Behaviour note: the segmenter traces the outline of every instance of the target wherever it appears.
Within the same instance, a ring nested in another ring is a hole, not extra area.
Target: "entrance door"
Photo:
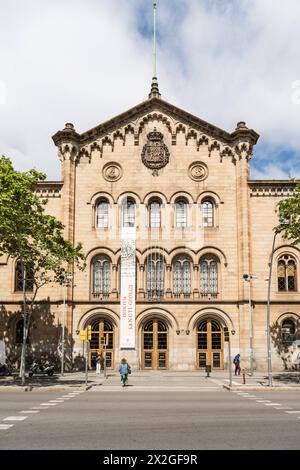
[[[145,369],[168,369],[168,329],[166,324],[162,320],[154,319],[147,322],[144,326],[142,333],[142,367]]]
[[[114,366],[113,348],[114,342],[114,337],[113,326],[111,322],[103,319],[100,319],[95,321],[91,324],[92,328],[92,334],[90,343],[89,358],[89,367],[94,369],[96,366],[96,359],[97,353],[105,359],[106,368],[113,368]],[[104,344],[106,341],[106,345]]]
[[[220,325],[216,320],[203,320],[198,324],[197,331],[197,368],[205,368],[206,365],[211,365],[212,369],[219,369],[223,368],[223,344],[222,329]]]

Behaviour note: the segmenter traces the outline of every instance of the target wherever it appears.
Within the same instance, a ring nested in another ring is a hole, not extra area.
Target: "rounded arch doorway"
[[[153,318],[145,323],[142,329],[142,365],[143,369],[151,369],[153,370],[168,369],[169,365],[169,336],[168,327],[165,321],[155,318]]]
[[[101,367],[102,369],[105,363],[106,368],[110,369],[114,367],[114,330],[113,323],[109,320],[103,318],[99,318],[92,321],[90,324],[92,332],[91,337],[89,349],[89,368],[96,369],[96,362],[97,354],[99,354],[101,359]]]
[[[218,370],[223,368],[223,329],[221,325],[218,320],[212,319],[205,319],[198,322],[196,335],[197,337],[197,359],[196,357],[197,368],[205,368],[206,365],[210,365],[214,369]]]

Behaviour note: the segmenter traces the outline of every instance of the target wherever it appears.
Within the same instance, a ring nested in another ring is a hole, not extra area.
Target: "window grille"
[[[205,295],[210,294],[218,294],[218,268],[217,261],[211,258],[209,259],[205,259],[201,260],[200,265],[200,292]]]
[[[23,291],[23,270],[21,261],[17,261],[15,269],[15,291]],[[34,274],[33,267],[28,267],[26,268],[25,273],[26,278],[25,283],[25,290],[31,292],[29,291],[33,291],[34,283]]]
[[[181,200],[179,201],[177,201],[175,205],[176,219],[176,228],[186,228],[187,226],[187,204],[185,201]]]
[[[135,225],[135,203],[131,200],[127,200],[123,203],[122,207],[123,219],[123,227],[134,227]]]
[[[202,217],[203,227],[213,227],[214,223],[213,216],[214,207],[212,202],[210,201],[204,201],[202,204]]]
[[[110,260],[106,257],[96,257],[93,262],[93,294],[110,294],[111,274],[111,265]]]
[[[100,228],[107,228],[109,225],[109,204],[108,202],[103,200],[104,201],[100,201],[97,207],[97,227]]]
[[[174,294],[180,295],[181,294],[191,294],[191,265],[190,261],[185,258],[181,256],[174,261],[173,268],[173,288]]]
[[[283,255],[278,262],[277,269],[277,273],[278,291],[296,291],[297,287],[296,286],[296,263],[293,257],[289,255]]]
[[[147,294],[149,299],[155,299],[163,297],[164,287],[164,262],[163,258],[160,254],[153,252],[147,259]]]
[[[282,343],[285,345],[291,345],[295,339],[295,335],[296,329],[295,322],[291,319],[287,319],[282,322],[281,329],[281,335]]]
[[[150,227],[153,228],[160,228],[161,224],[161,205],[159,201],[152,201],[150,204]]]

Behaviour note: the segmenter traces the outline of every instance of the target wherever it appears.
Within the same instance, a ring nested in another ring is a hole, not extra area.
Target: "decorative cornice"
[[[71,142],[80,146],[86,145],[104,137],[108,134],[112,133],[117,129],[121,127],[127,128],[132,121],[136,120],[146,114],[155,111],[159,111],[168,114],[176,122],[180,121],[188,128],[192,128],[221,142],[224,146],[228,145],[232,147],[242,141],[246,141],[255,146],[259,136],[255,131],[247,128],[244,123],[238,123],[237,129],[233,133],[229,133],[155,96],[154,96],[149,99],[141,103],[121,114],[81,134],[76,133],[73,125],[68,123],[64,129],[56,133],[52,138],[56,146],[60,146],[63,143]],[[203,141],[199,142],[198,145],[206,144],[206,138],[204,137]],[[172,135],[172,144],[174,139]],[[134,130],[130,128],[130,131]]]
[[[250,191],[250,197],[290,197],[294,195],[295,188],[298,181],[284,180],[250,180],[248,183]]]

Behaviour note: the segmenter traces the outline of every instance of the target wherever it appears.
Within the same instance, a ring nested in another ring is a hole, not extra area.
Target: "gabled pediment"
[[[200,139],[204,141],[209,138],[216,141],[215,145],[221,142],[223,146],[227,146],[231,147],[242,138],[248,141],[250,145],[255,145],[259,137],[255,131],[247,128],[244,123],[239,123],[237,128],[233,133],[229,133],[157,97],[153,97],[117,116],[81,134],[76,133],[73,124],[67,124],[64,130],[57,132],[53,137],[54,142],[58,147],[63,143],[72,141],[80,147],[84,147],[100,140],[98,139],[109,139],[119,133],[119,138],[124,138],[124,133],[128,132],[134,133],[136,144],[140,133],[147,122],[152,119],[162,120],[172,135],[172,140],[176,139],[176,135],[178,131],[185,132],[186,136],[196,136],[201,144]],[[120,132],[121,128],[124,132]]]

